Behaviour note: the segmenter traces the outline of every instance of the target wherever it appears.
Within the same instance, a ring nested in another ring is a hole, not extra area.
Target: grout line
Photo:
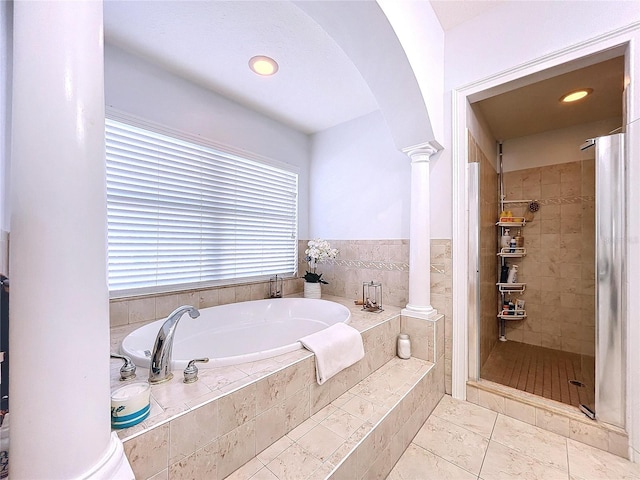
[[[569,438],[567,437],[565,437],[565,443],[567,462],[567,474],[569,479],[571,479],[571,468],[569,460],[569,456],[568,447],[569,447],[568,442]]]

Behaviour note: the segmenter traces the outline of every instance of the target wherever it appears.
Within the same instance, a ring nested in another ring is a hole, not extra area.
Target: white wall
[[[445,77],[444,84],[445,147],[450,147],[452,118],[451,105],[451,91],[474,83],[540,57],[640,20],[640,3],[633,1],[582,1],[576,9],[577,2],[553,1],[523,1],[504,2],[483,14],[459,25],[445,32]],[[443,151],[441,162],[447,165],[449,179],[451,174],[451,149]],[[451,202],[445,202],[442,207],[446,215],[452,216]],[[449,228],[447,237],[452,236]]]
[[[168,72],[121,49],[110,45],[105,45],[105,98],[107,106],[168,127],[202,137],[210,141],[229,146],[295,166],[299,169],[299,238],[308,238],[309,147],[310,143],[309,137],[304,134]]]
[[[503,142],[503,168],[505,172],[584,160],[594,158],[595,149],[591,148],[581,152],[579,147],[586,140],[593,137],[606,135],[614,129],[621,127],[621,118],[612,118],[599,121],[550,131],[528,136],[511,139]]]
[[[443,105],[444,83],[444,33],[430,2],[418,0],[377,0],[392,26],[406,54],[408,60],[415,75],[427,108],[435,140],[442,143],[444,134],[444,120]]]
[[[408,60],[415,75],[427,108],[435,140],[448,150],[450,143],[444,118],[444,67],[445,63],[444,50],[445,34],[429,2],[418,0],[376,0],[389,20],[406,54]],[[431,238],[451,238],[451,181],[450,154],[446,151],[432,157],[430,164]]]
[[[640,20],[640,7],[638,1],[582,1],[578,3],[567,1],[526,1],[508,1],[446,32],[445,41],[445,89],[450,89],[462,86],[576,43],[592,38],[633,22]]]
[[[375,112],[312,135],[312,157],[310,173],[310,238],[347,239],[396,239],[409,238],[410,175],[410,161],[408,156],[397,150],[387,126],[380,112]]]

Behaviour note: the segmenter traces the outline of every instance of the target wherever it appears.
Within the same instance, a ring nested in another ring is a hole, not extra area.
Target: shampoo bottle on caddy
[[[510,231],[508,228],[504,230],[504,234],[501,236],[500,245],[501,248],[508,248],[510,245],[511,236],[510,235]]]
[[[518,265],[512,265],[509,270],[508,278],[507,279],[507,283],[517,283],[517,279]]]

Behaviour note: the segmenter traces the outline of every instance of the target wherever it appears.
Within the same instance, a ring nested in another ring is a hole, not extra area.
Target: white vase
[[[304,281],[304,298],[321,299],[321,283],[313,283]]]

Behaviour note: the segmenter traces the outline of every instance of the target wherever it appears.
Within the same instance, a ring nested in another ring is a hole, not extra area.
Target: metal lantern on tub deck
[[[383,311],[382,304],[382,284],[379,282],[370,281],[372,282],[363,282],[363,291],[362,302],[363,306],[362,310],[372,312],[378,313]]]
[[[277,275],[270,278],[269,289],[269,298],[282,298],[283,294],[283,279]]]

